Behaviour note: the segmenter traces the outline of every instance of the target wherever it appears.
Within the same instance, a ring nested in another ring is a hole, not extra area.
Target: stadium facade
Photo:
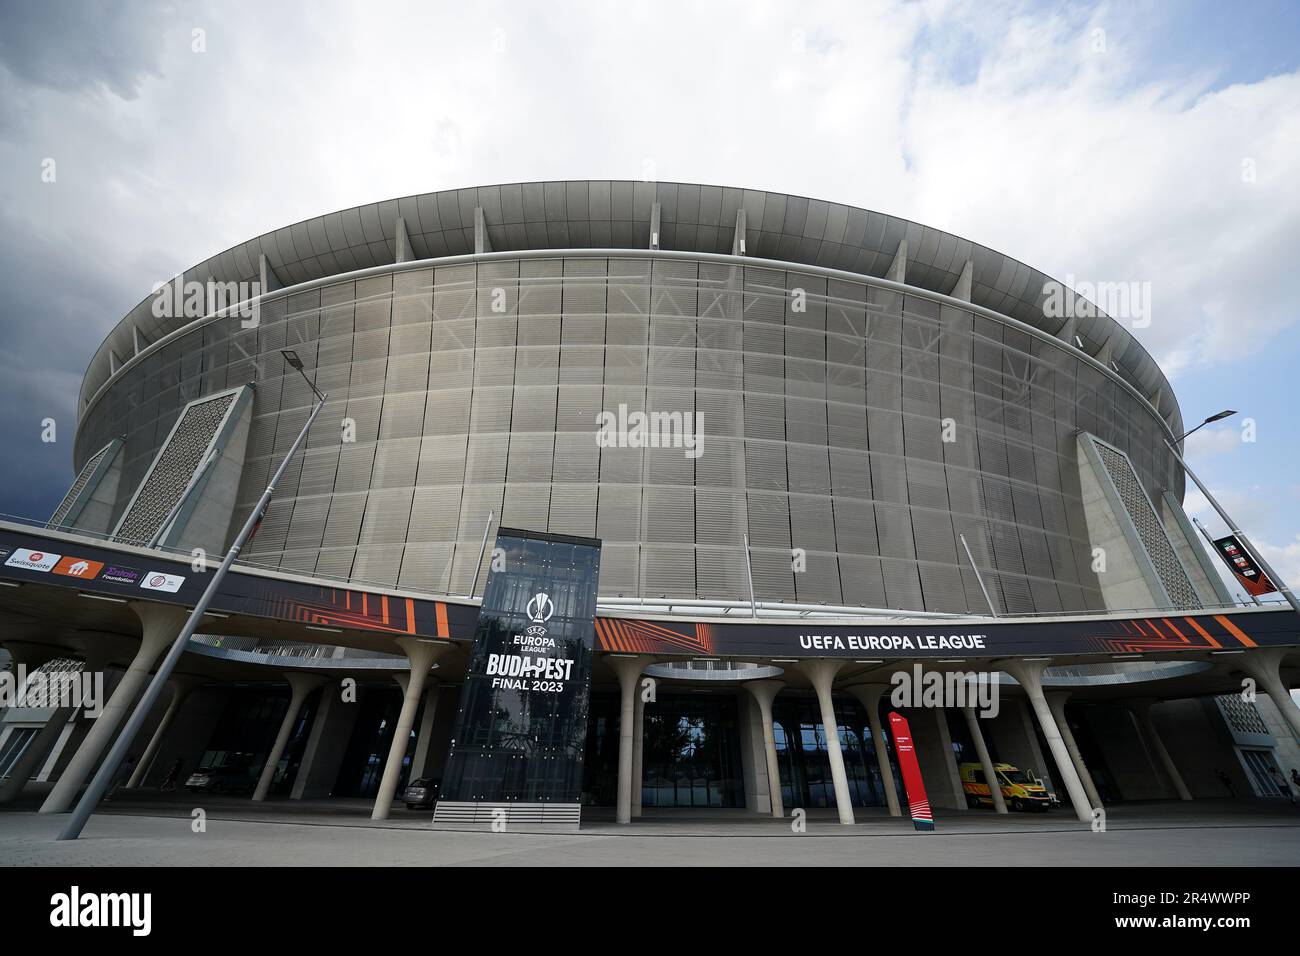
[[[1166,376],[1123,324],[1030,266],[940,230],[864,209],[763,191],[682,184],[574,180],[449,190],[343,210],[267,233],[202,262],[142,301],[104,339],[83,377],[74,459],[78,477],[44,530],[56,540],[94,539],[138,566],[151,554],[222,554],[306,421],[315,396],[281,352],[292,349],[328,399],[240,560],[259,581],[312,583],[341,592],[441,602],[439,645],[319,623],[229,625],[195,641],[170,711],[160,711],[132,783],[155,786],[173,763],[256,779],[255,795],[375,797],[382,816],[401,782],[439,777],[466,665],[455,623],[493,569],[486,543],[499,526],[600,541],[599,609],[583,800],[634,817],[643,805],[787,809],[898,806],[896,755],[880,724],[891,673],[924,655],[818,655],[837,635],[902,622],[972,633],[979,621],[1017,622],[1037,652],[928,656],[927,668],[995,671],[1011,704],[995,721],[964,720],[961,709],[916,715],[912,723],[933,804],[965,806],[964,765],[1002,761],[1033,772],[1077,811],[1114,800],[1277,793],[1269,769],[1297,767],[1292,700],[1236,700],[1243,672],[1286,685],[1296,627],[1286,605],[1238,608],[1183,508],[1182,416]],[[31,746],[52,718],[9,714],[4,770],[56,781],[48,809],[64,809],[101,742],[68,715],[37,760]],[[95,650],[75,621],[55,631],[12,630],[14,657],[91,661]],[[1074,619],[1123,624],[1155,646],[1051,644],[1053,625]],[[154,609],[133,601],[103,628],[147,632]],[[794,620],[822,622],[793,644],[763,642]],[[696,648],[654,634],[684,621],[702,635]],[[728,645],[723,622],[750,618],[753,632]],[[338,679],[359,679],[360,701],[338,704]],[[659,681],[654,701],[633,693],[647,673]],[[1219,632],[1196,616],[1216,612],[1235,630]],[[1222,656],[1238,632],[1250,654]]]

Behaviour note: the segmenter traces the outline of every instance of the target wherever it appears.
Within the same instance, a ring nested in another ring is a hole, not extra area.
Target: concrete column
[[[834,678],[846,662],[824,659],[801,662],[798,667],[810,680],[818,698],[822,724],[825,732],[839,820],[843,824],[851,824],[855,822],[847,780],[847,776],[838,736],[838,725],[833,707],[832,690]]]
[[[354,701],[343,701],[341,684],[337,681],[323,690],[289,798],[297,800],[328,796],[332,791],[359,708]]]
[[[1142,729],[1180,800],[1189,801],[1193,799],[1159,734],[1151,717],[1150,711],[1154,701],[1149,699],[1130,701],[1129,707]]]
[[[638,819],[642,814],[643,790],[643,781],[644,719],[645,705],[643,681],[638,681],[634,702],[633,755],[631,805],[631,816]]]
[[[1282,648],[1249,650],[1234,661],[1265,690],[1279,712],[1287,722],[1296,741],[1300,744],[1300,708],[1281,679],[1280,668],[1288,649]]]
[[[781,680],[759,680],[745,683],[744,686],[754,698],[759,708],[761,717],[767,777],[772,816],[779,818],[784,817],[784,811],[779,768],[775,744],[772,704],[776,696],[785,685]]]
[[[55,709],[47,722],[29,743],[18,761],[10,770],[10,775],[0,782],[0,805],[12,803],[19,797],[27,783],[48,758],[65,726],[77,709],[73,707]]]
[[[411,766],[411,779],[425,776],[429,749],[441,691],[441,684],[435,680],[430,683],[425,692],[420,724],[417,730],[416,747]]]
[[[1087,795],[1065,745],[1042,689],[1042,675],[1046,668],[1045,662],[1034,662],[1013,660],[1000,662],[999,666],[1012,676],[1024,689],[1056,764],[1058,771],[1078,819],[1082,822],[1092,823],[1092,814]]]
[[[132,789],[142,785],[155,759],[162,741],[181,706],[190,692],[199,682],[198,678],[182,674],[176,674],[169,681],[172,688],[172,697],[159,723],[135,769],[127,783],[127,789]]]
[[[1103,802],[1084,760],[1065,715],[1065,705],[1070,695],[1070,691],[1055,691],[1045,694],[1061,734],[1064,743],[1087,795],[1093,807],[1103,807]]]
[[[374,821],[388,818],[396,793],[414,719],[429,671],[440,656],[447,651],[449,645],[430,642],[403,636],[396,641],[407,655],[411,666],[409,675],[398,675],[399,683],[403,683],[403,701],[371,817]],[[400,678],[405,677],[405,684]]]
[[[1007,814],[1008,810],[1000,784],[975,712],[974,707],[963,707],[962,709],[970,735],[973,741],[984,776],[989,785],[993,806],[996,813]]]
[[[898,816],[902,815],[883,729],[879,714],[879,701],[889,685],[879,684],[864,684],[847,687],[847,690],[855,696],[866,710],[875,751],[876,761],[880,771],[890,816]]]
[[[328,681],[325,677],[310,673],[288,672],[284,676],[291,689],[291,698],[281,723],[276,739],[264,765],[257,784],[251,799],[256,802],[264,801],[272,784],[279,763],[303,703],[309,694]]]
[[[936,729],[939,742],[939,755],[941,759],[943,772],[948,782],[953,801],[952,806],[959,809],[965,807],[965,792],[962,785],[945,707],[933,708],[936,720]],[[931,806],[941,806],[932,793],[931,798]]]
[[[621,701],[619,727],[620,736],[617,787],[616,819],[619,824],[630,824],[632,817],[632,779],[634,762],[633,745],[635,726],[635,700],[639,677],[653,659],[645,655],[623,656],[608,655],[605,659],[615,673],[620,685]]]
[[[149,673],[158,658],[177,637],[188,616],[188,610],[182,607],[131,601],[130,605],[142,622],[141,645],[107,703],[40,809],[40,813],[58,813],[68,811],[134,705],[136,700],[149,678]]]

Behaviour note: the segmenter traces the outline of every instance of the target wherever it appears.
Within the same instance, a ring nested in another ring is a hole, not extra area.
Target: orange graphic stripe
[[[1244,646],[1253,648],[1258,646],[1256,643],[1226,617],[1221,615],[1215,615],[1215,619],[1227,630],[1237,638]]]
[[[1163,623],[1179,637],[1183,643],[1188,643],[1188,639],[1177,627],[1173,622],[1166,618],[1162,618]]]
[[[1185,617],[1184,620],[1193,628],[1214,648],[1220,648],[1223,646],[1191,617]]]
[[[446,605],[441,602],[436,602],[435,606],[436,626],[437,636],[442,637],[449,637],[449,630]],[[407,609],[413,620],[414,612],[413,606]]]

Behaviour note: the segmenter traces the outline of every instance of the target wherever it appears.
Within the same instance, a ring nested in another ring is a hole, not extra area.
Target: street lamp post
[[[1177,461],[1248,553],[1276,588],[1296,611],[1300,614],[1300,602],[1290,588],[1286,585],[1253,544],[1231,518],[1185,461],[1175,446],[1189,435],[1210,423],[1236,414],[1235,410],[1225,410],[1208,418],[1199,425],[1172,441],[1166,440],[1166,444]]]
[[[305,440],[311,426],[322,409],[327,396],[307,377],[301,360],[293,350],[281,350],[286,362],[304,376],[316,399],[316,403],[302,429],[277,469],[188,618],[121,732],[71,814],[57,840],[76,840],[116,773],[126,753],[160,695],[225,576],[263,514],[286,467]]]

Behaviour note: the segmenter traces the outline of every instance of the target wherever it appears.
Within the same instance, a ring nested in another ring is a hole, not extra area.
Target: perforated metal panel
[[[1166,591],[1177,608],[1196,608],[1202,605],[1186,572],[1173,549],[1164,528],[1127,455],[1103,442],[1094,440],[1093,444],[1109,476]]]
[[[142,477],[180,412],[185,393],[260,376],[238,506],[249,509],[308,414],[310,395],[296,376],[285,376],[276,347],[297,347],[331,397],[245,557],[274,566],[461,593],[471,585],[485,518],[604,539],[601,588],[606,594],[743,597],[743,536],[750,535],[756,592],[761,599],[816,600],[946,611],[984,610],[983,599],[955,535],[964,530],[1000,605],[1011,611],[1102,608],[1096,584],[1075,554],[1086,550],[1077,489],[1064,482],[1074,462],[1060,457],[1079,427],[1089,427],[1126,453],[1142,485],[1168,484],[1169,469],[1151,413],[1063,347],[1023,335],[995,320],[874,286],[800,271],[657,259],[629,251],[626,255],[507,260],[408,269],[270,301],[254,334],[210,324],[181,335],[157,361],[121,376],[83,423],[84,435],[128,435],[123,477]],[[622,407],[629,412],[691,413],[704,423],[702,454],[694,458],[679,448],[602,447],[595,441],[598,415]],[[755,248],[766,242],[761,211],[750,220]],[[807,571],[792,571],[791,548],[807,554]],[[940,438],[943,417],[956,422],[955,442]],[[805,296],[803,311],[791,308],[796,288]]]
[[[148,544],[160,529],[185,492],[196,471],[208,455],[213,440],[236,398],[236,393],[231,392],[189,405],[177,423],[114,531],[113,538],[119,541]]]
[[[105,463],[120,450],[122,443],[118,438],[105,445],[88,460],[77,475],[72,485],[47,523],[46,527],[57,528],[64,526],[74,506],[78,504],[83,495],[94,489],[89,488],[92,478],[96,477],[100,465]]]

